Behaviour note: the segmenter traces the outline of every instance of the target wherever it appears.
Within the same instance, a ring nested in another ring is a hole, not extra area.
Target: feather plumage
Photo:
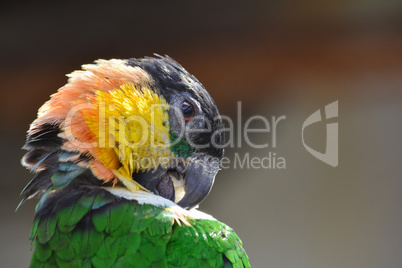
[[[179,120],[169,107],[180,106],[182,101],[198,103],[200,120],[196,125],[206,126],[205,120],[211,120],[211,131],[221,131],[223,127],[216,105],[198,80],[172,59],[168,57],[125,60],[99,60],[94,64],[84,65],[82,70],[69,74],[69,82],[61,88],[39,109],[38,117],[31,125],[24,148],[28,150],[21,163],[36,175],[21,192],[22,202],[36,196],[40,198],[36,208],[36,213],[30,237],[35,246],[30,267],[250,267],[247,256],[237,235],[226,225],[205,214],[192,210],[185,210],[198,204],[208,194],[218,168],[211,160],[214,156],[219,159],[223,156],[223,149],[216,145],[199,149],[190,145],[204,142],[211,138],[212,133],[196,132],[187,137],[179,137]],[[108,116],[142,116],[150,125],[144,129],[135,124],[111,130],[114,121],[108,117],[102,119],[99,115],[106,103],[110,109]],[[187,200],[181,208],[174,197],[172,175],[181,173],[177,180],[187,180],[181,188]],[[135,152],[143,159],[148,157],[157,162],[148,168],[133,160]],[[139,141],[145,132],[155,139],[137,148],[131,144]],[[224,143],[224,135],[220,133],[214,136],[214,142],[219,145]],[[157,121],[149,112],[155,103],[163,106],[155,113]],[[106,136],[96,132],[101,128],[106,131]],[[161,175],[168,183],[160,185]],[[119,130],[130,129],[124,136]],[[172,164],[172,160],[179,160],[177,165]],[[204,166],[199,164],[204,160],[208,160]],[[167,157],[167,162],[158,162]],[[113,147],[103,148],[100,144]]]

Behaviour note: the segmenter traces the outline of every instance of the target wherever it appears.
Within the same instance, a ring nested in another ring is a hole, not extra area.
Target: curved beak
[[[205,157],[201,159],[196,159],[188,163],[184,176],[186,182],[185,187],[185,195],[177,204],[186,209],[190,209],[193,208],[202,202],[209,193],[213,185],[215,178],[216,174],[219,169],[219,161]]]
[[[210,191],[214,182],[216,174],[219,169],[219,160],[205,155],[198,155],[191,158],[185,165],[176,165],[172,166],[167,169],[160,167],[160,166],[154,170],[149,172],[140,172],[133,174],[133,178],[144,187],[152,192],[176,203],[185,209],[189,209],[193,208],[203,201]]]

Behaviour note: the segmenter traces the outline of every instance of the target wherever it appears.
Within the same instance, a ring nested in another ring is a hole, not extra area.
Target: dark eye
[[[194,108],[192,104],[186,101],[184,101],[182,105],[182,113],[184,117],[185,121],[188,121],[192,119],[194,115]]]

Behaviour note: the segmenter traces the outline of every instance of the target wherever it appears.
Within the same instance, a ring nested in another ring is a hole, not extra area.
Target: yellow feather
[[[133,84],[124,84],[118,88],[108,92],[102,91],[96,91],[96,109],[83,111],[85,122],[96,139],[95,157],[106,167],[112,170],[115,175],[129,188],[137,189],[127,181],[134,182],[131,178],[133,172],[151,170],[161,164],[166,165],[174,156],[170,149],[170,128],[168,111],[169,107],[165,99],[159,97],[157,93],[147,88],[136,89]],[[147,158],[150,161],[140,161]]]

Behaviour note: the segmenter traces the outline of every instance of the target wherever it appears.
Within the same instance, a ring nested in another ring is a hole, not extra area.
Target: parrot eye
[[[192,119],[194,115],[194,108],[192,104],[186,101],[185,100],[182,104],[182,108],[181,108],[185,121],[188,121]]]

